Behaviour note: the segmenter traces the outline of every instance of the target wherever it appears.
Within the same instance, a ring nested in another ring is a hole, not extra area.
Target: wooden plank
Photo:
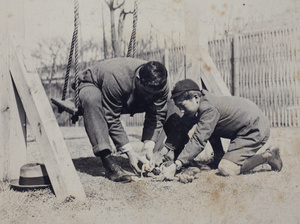
[[[19,178],[20,167],[26,163],[26,145],[27,137],[26,114],[23,107],[19,97],[11,81],[10,82],[10,100],[11,104],[10,135],[10,169],[9,174],[12,179]],[[8,20],[8,34],[18,36],[24,40],[25,34],[25,26],[24,20],[25,16],[24,5],[24,0],[10,0],[8,4],[8,13],[12,15]],[[10,81],[12,79],[8,73]],[[18,141],[15,140],[18,139]]]
[[[10,149],[10,178],[19,178],[20,167],[26,163],[27,125],[26,126],[27,119],[26,114],[17,92],[14,85],[11,84],[10,87],[11,106],[12,110],[11,109],[10,141],[11,148]],[[17,36],[23,40],[24,40],[25,36],[25,25],[24,18],[25,20],[24,0],[11,0],[7,2],[8,8],[8,13],[11,15],[8,20],[8,34],[11,35]],[[11,81],[11,77],[9,74],[9,78]],[[9,47],[9,41],[7,45]],[[15,140],[18,139],[18,141]]]
[[[10,79],[9,86],[9,95],[11,111],[10,112],[10,116],[9,139],[10,144],[9,157],[9,179],[18,179],[20,174],[20,167],[26,163],[27,159],[27,134],[26,115],[18,94],[12,82],[11,76],[8,73],[9,81]]]
[[[4,181],[19,178],[20,168],[26,161],[26,126],[23,125],[27,117],[17,101],[17,97],[14,91],[11,78],[9,73],[8,58],[8,31],[14,28],[14,24],[8,23],[8,17],[11,21],[15,21],[15,19],[9,17],[8,7],[7,4],[2,4],[0,8],[0,79],[2,86],[0,90],[0,106],[1,110],[0,117],[0,141],[1,145],[0,150],[0,181]]]
[[[8,179],[9,166],[8,162],[10,145],[9,144],[10,142],[6,140],[9,139],[10,113],[10,104],[9,98],[4,96],[9,96],[9,81],[10,83],[8,72],[8,51],[7,44],[8,44],[6,16],[7,14],[6,7],[6,3],[0,7],[0,30],[1,28],[0,37],[0,79],[2,86],[0,89],[0,107],[1,111],[0,116],[0,141],[1,145],[0,150],[0,181],[4,181]]]
[[[11,73],[25,110],[35,137],[40,149],[41,155],[43,159],[55,193],[57,198],[62,201],[70,197],[74,198],[79,201],[83,201],[86,199],[85,194],[65,143],[61,132],[57,123],[49,102],[38,75],[33,67],[28,62],[30,59],[28,52],[24,51],[21,44],[16,40],[11,38],[12,59],[10,69]]]
[[[231,95],[217,68],[216,67],[210,56],[206,50],[202,48],[201,50],[200,48],[200,57],[201,69],[201,77],[203,81],[207,88],[212,94],[220,96],[229,96]]]
[[[72,115],[76,115],[78,113],[78,109],[76,107],[74,101],[73,103],[73,99],[69,99],[63,100],[59,99],[51,98],[51,102],[58,107],[58,111],[61,112],[59,111],[63,112],[64,111]]]
[[[200,41],[199,36],[200,38],[199,25],[199,14],[198,9],[196,9],[195,5],[198,5],[197,0],[185,0],[184,6],[185,18],[185,27],[186,49],[186,78],[192,79],[193,80],[202,88],[201,82],[200,71],[200,65],[199,61],[201,56],[199,55],[200,49]],[[206,43],[208,42],[207,40]]]

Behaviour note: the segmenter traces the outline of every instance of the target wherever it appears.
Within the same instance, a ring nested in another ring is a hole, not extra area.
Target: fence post
[[[169,49],[165,48],[167,49],[164,49],[164,63],[166,70],[167,68],[168,74],[168,78],[169,88],[171,88],[172,80],[173,82],[173,77],[171,77],[172,73],[171,75],[170,70],[169,55]]]
[[[233,94],[234,96],[238,96],[240,95],[239,86],[239,53],[240,49],[239,44],[239,38],[238,34],[235,34],[233,40],[232,44],[233,64],[232,66],[233,70],[232,78],[233,80]]]

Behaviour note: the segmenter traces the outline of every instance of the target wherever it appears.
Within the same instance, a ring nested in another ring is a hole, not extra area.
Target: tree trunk
[[[124,41],[123,40],[124,23],[126,15],[127,15],[124,10],[123,8],[122,11],[120,13],[118,23],[118,36],[120,49],[122,49],[122,47],[121,46]],[[125,51],[121,53],[124,55],[125,53]],[[125,46],[125,43],[124,44]]]
[[[108,50],[106,38],[105,28],[104,17],[103,8],[103,4],[102,6],[102,25],[103,29],[102,27],[103,31],[103,45],[104,55],[104,59],[107,59],[108,57]]]
[[[122,47],[121,46],[123,39],[124,24],[125,20],[127,14],[131,14],[133,13],[132,11],[128,12],[125,12],[124,7],[125,0],[123,1],[115,7],[114,5],[115,1],[117,4],[118,2],[114,0],[112,0],[106,1],[108,0],[104,1],[106,2],[108,6],[110,11],[111,29],[111,40],[113,53],[113,57],[118,57],[123,56],[121,51]],[[115,19],[115,14],[116,10],[120,10],[119,18],[118,23],[118,30]]]
[[[114,14],[115,10],[112,8],[110,8],[111,27],[111,37],[113,52],[114,53],[113,57],[117,57],[121,56],[120,53],[119,43],[118,42],[116,33],[115,16],[115,12]]]

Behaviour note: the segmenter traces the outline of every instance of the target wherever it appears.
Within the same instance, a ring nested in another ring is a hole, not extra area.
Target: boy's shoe
[[[215,156],[213,156],[212,160],[204,165],[208,166],[211,170],[213,170],[218,169],[218,166],[224,154],[223,152],[223,154]]]
[[[267,149],[266,152],[269,152],[272,156],[268,158],[267,162],[271,167],[272,170],[277,171],[281,171],[283,164],[280,156],[280,152],[278,147],[271,147]]]
[[[218,166],[221,160],[222,159],[214,158],[212,162],[211,160],[211,162],[206,164],[209,168],[213,170],[214,169],[218,169]]]
[[[113,156],[109,155],[103,161],[103,166],[104,166],[106,171],[105,173],[107,178],[108,178],[113,181],[118,182],[129,182],[133,181],[133,176],[135,176],[135,174],[128,172],[123,169],[117,164],[115,162],[113,158]]]

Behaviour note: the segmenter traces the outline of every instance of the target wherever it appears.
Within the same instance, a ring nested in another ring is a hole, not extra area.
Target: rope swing
[[[137,18],[138,12],[138,6],[137,1],[139,0],[135,0],[134,3],[133,21],[133,27],[129,44],[128,48],[127,57],[131,57],[135,58],[136,56],[136,32],[137,24],[138,16]]]
[[[79,64],[78,60],[79,56],[78,51],[78,39],[79,17],[79,5],[78,0],[74,0],[74,29],[72,39],[66,72],[65,77],[61,101],[56,99],[51,98],[52,103],[56,105],[58,108],[58,112],[61,113],[65,111],[71,114],[72,123],[75,124],[77,120],[78,122],[79,117],[78,113],[79,103],[79,90],[78,92],[79,80],[78,76],[79,70]],[[75,102],[71,102],[71,100],[66,100],[66,96],[68,85],[70,71],[71,69],[72,61],[74,50],[75,50],[74,68],[75,84]]]
[[[67,89],[69,77],[69,75],[71,68],[72,59],[74,50],[74,45],[75,47],[75,87],[77,87],[78,83],[78,34],[79,16],[79,5],[77,0],[75,0],[74,3],[74,29],[73,34],[68,61],[67,68],[65,76],[65,80],[63,89],[62,100],[65,100]],[[76,76],[77,78],[77,86],[76,83]],[[78,105],[75,106],[78,107]]]
[[[58,112],[61,113],[65,111],[71,114],[72,123],[74,124],[78,121],[79,117],[79,109],[80,104],[79,99],[79,88],[78,90],[79,82],[78,74],[79,72],[79,66],[78,57],[79,59],[78,50],[78,38],[79,16],[79,5],[78,0],[74,0],[74,29],[72,39],[66,72],[61,100],[57,99],[51,98],[52,103],[58,107]],[[137,17],[138,9],[137,0],[134,1],[133,23],[133,27],[129,44],[128,48],[127,57],[131,57],[136,58],[136,39]],[[75,79],[75,95],[74,100],[70,99],[66,99],[66,96],[68,85],[70,70],[71,70],[72,60],[74,52],[75,52],[74,68],[75,74],[74,73]]]

